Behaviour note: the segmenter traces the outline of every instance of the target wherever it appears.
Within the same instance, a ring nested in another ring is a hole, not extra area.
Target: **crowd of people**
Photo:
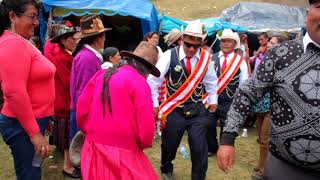
[[[257,180],[298,179],[315,180],[320,178],[320,117],[318,92],[320,84],[320,0],[310,0],[306,16],[306,33],[303,37],[284,41],[278,37],[271,37],[266,33],[261,33],[258,37],[260,46],[250,58],[247,34],[227,29],[217,32],[216,38],[220,41],[220,50],[215,54],[207,44],[208,36],[199,20],[190,22],[184,30],[174,29],[163,38],[169,49],[163,52],[158,45],[160,36],[155,32],[149,32],[132,53],[115,47],[104,47],[107,33],[113,29],[105,27],[99,15],[91,14],[84,16],[80,19],[80,29],[73,26],[70,21],[61,21],[54,29],[53,36],[46,41],[41,52],[38,39],[34,36],[35,28],[39,25],[38,12],[38,4],[33,0],[3,0],[0,4],[0,71],[1,97],[0,131],[2,138],[11,150],[17,180],[41,180],[41,163],[50,153],[49,143],[45,135],[45,129],[50,132],[49,142],[64,154],[64,159],[62,172],[65,176],[87,180],[112,179],[159,179],[144,150],[152,147],[157,121],[161,128],[161,158],[160,167],[162,178],[166,180],[174,180],[174,167],[172,162],[176,156],[177,150],[186,131],[191,155],[191,180],[202,180],[206,178],[209,157],[216,155],[219,168],[226,173],[233,167],[235,156],[235,141],[241,127],[251,112],[255,112],[257,129],[257,140],[260,146],[259,160],[253,171],[252,179]],[[219,135],[216,126],[220,126]]]

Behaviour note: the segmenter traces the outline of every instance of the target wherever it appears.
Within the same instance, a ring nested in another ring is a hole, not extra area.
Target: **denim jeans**
[[[76,116],[76,112],[73,110],[71,110],[70,113],[70,127],[69,134],[70,142],[71,142],[73,138],[79,130],[78,126],[77,128]]]
[[[41,167],[32,167],[32,160],[35,152],[33,144],[31,142],[29,137],[16,118],[8,117],[0,113],[0,132],[5,143],[10,147],[12,155],[14,160],[14,164],[16,175],[17,180],[41,180]],[[48,124],[51,117],[41,118],[37,119],[38,124],[40,129],[43,134]]]

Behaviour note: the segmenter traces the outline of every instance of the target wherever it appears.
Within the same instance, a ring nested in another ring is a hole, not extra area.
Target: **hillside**
[[[153,2],[160,13],[174,17],[179,19],[188,20],[196,19],[201,18],[215,17],[219,16],[222,10],[244,1],[238,0],[187,0],[189,1],[183,0],[154,0]],[[306,7],[308,0],[246,0],[252,2],[263,2],[283,4],[293,6],[299,6]]]

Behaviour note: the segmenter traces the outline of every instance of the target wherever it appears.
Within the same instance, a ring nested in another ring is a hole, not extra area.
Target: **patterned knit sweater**
[[[233,145],[235,138],[239,132],[240,127],[249,113],[251,106],[258,101],[265,92],[270,91],[271,95],[270,149],[270,152],[276,157],[296,166],[317,171],[320,171],[320,49],[314,46],[312,43],[308,45],[307,52],[304,53],[302,38],[285,42],[269,50],[265,59],[252,78],[247,81],[245,85],[239,88],[227,118],[221,144]]]

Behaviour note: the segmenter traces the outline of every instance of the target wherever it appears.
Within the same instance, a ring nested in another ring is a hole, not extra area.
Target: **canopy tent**
[[[304,26],[305,9],[301,7],[292,7],[284,5],[267,3],[242,2],[232,7],[226,9],[222,12],[220,16],[221,20],[235,24],[241,26],[247,27],[250,32],[256,33],[269,31],[270,32],[299,32],[300,28]]]
[[[248,28],[241,26],[235,25],[231,23],[223,21],[219,18],[207,18],[205,19],[198,19],[201,23],[205,25],[205,30],[208,34],[210,36],[214,35],[216,31],[222,30],[228,28],[235,30],[233,31],[243,32],[248,30]],[[181,29],[181,27],[184,27],[185,28],[190,21],[184,21],[168,16],[163,16],[159,18],[161,22],[161,32],[164,33],[168,33],[174,28]]]
[[[113,16],[117,15],[124,16],[128,16],[136,18],[140,20],[141,28],[144,35],[152,31],[158,31],[159,25],[158,17],[158,13],[156,9],[153,4],[146,0],[128,0],[124,1],[112,0],[59,0],[42,0],[43,8],[46,13],[50,12],[54,16],[66,17],[71,15],[80,16],[92,13],[96,13],[101,14],[107,16]],[[46,18],[40,16],[40,26],[41,36],[43,40],[46,32],[46,24],[47,26]]]

